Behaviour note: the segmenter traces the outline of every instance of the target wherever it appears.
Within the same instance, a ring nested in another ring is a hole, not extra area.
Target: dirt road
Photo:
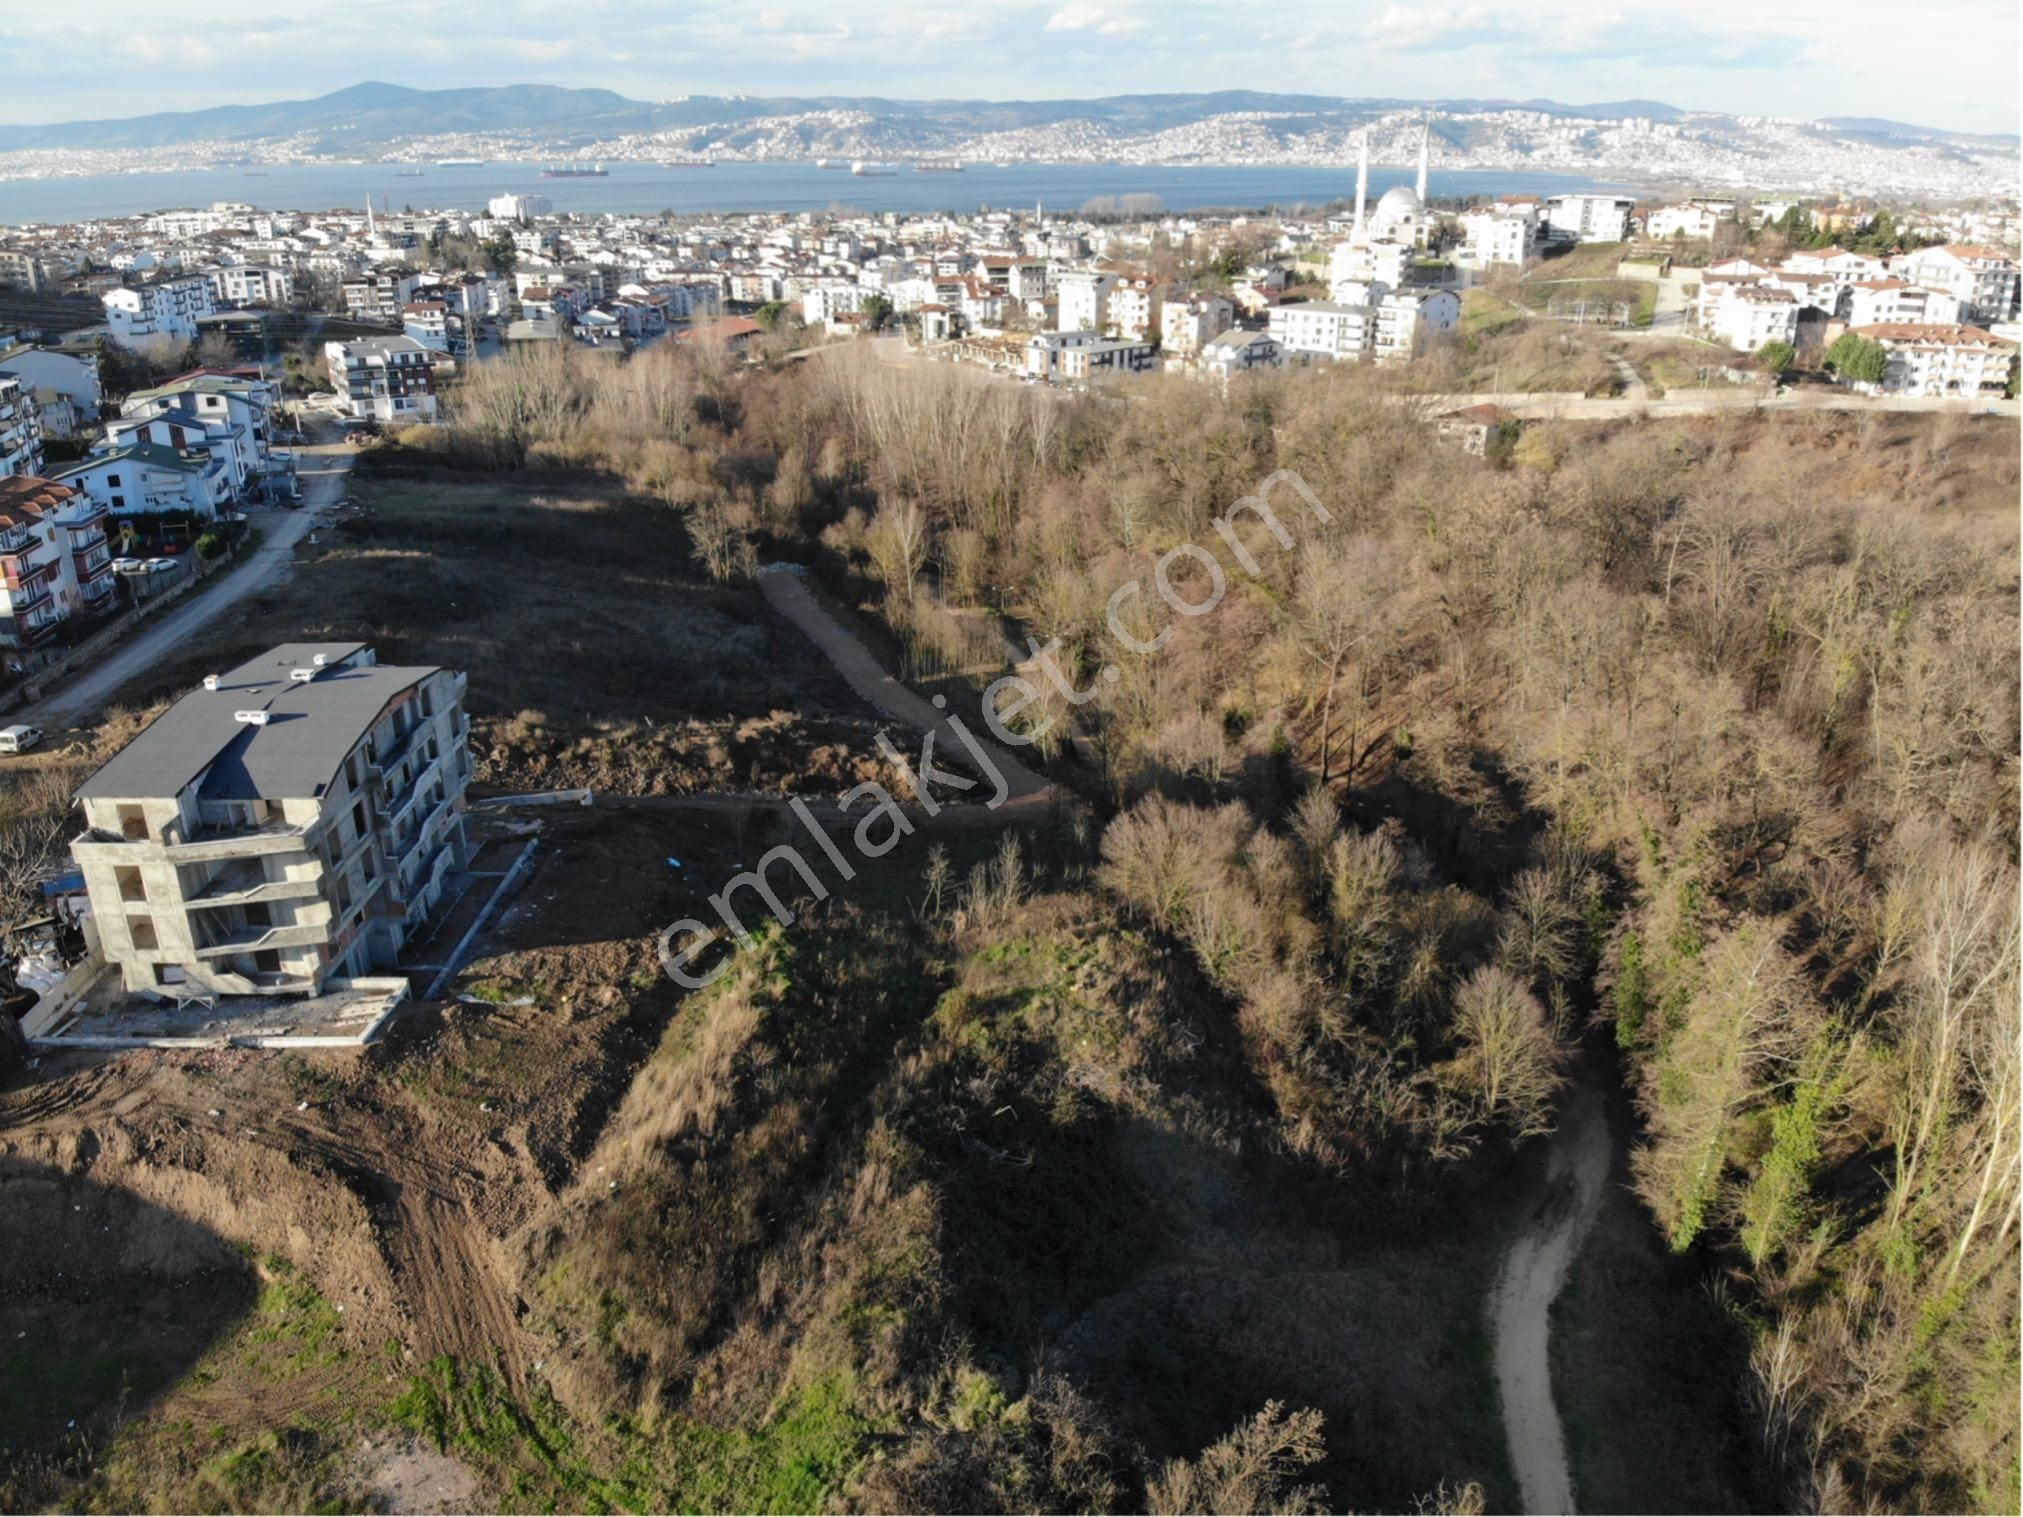
[[[317,513],[342,498],[346,475],[357,452],[355,446],[333,445],[297,449],[303,503],[298,508],[261,513],[262,542],[243,562],[217,576],[211,584],[188,595],[180,606],[149,623],[97,664],[24,713],[21,720],[50,729],[75,725],[99,709],[124,686],[194,636],[232,606],[281,578],[291,565],[295,547],[308,532]]]
[[[1490,1303],[1495,1365],[1509,1455],[1526,1513],[1569,1513],[1576,1509],[1564,1438],[1551,1391],[1550,1308],[1562,1288],[1569,1267],[1597,1213],[1610,1163],[1608,1127],[1599,1095],[1585,1086],[1573,1089],[1566,1101],[1549,1149],[1546,1196],[1528,1231],[1512,1246]]]
[[[772,565],[761,571],[759,583],[767,601],[806,635],[827,656],[853,689],[877,710],[914,731],[933,734],[938,763],[968,764],[967,747],[946,714],[900,682],[861,641],[833,618],[798,573],[783,565]],[[1029,810],[1046,805],[1052,789],[1048,781],[973,729],[969,732],[1005,782],[1006,806]]]

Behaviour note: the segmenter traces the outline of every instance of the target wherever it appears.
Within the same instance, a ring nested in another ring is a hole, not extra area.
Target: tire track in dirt
[[[1489,1304],[1496,1374],[1510,1461],[1518,1481],[1522,1508],[1527,1513],[1571,1513],[1576,1509],[1562,1426],[1553,1400],[1550,1351],[1550,1309],[1563,1286],[1569,1267],[1597,1214],[1610,1164],[1609,1133],[1599,1094],[1583,1084],[1570,1090],[1549,1146],[1546,1193],[1528,1230],[1512,1245]]]

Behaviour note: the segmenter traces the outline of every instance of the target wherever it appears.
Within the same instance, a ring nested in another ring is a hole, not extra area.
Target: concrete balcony
[[[241,858],[232,861],[198,893],[185,899],[187,909],[209,909],[256,903],[320,898],[323,872],[320,860],[308,877],[277,880],[268,880],[257,858]]]
[[[247,953],[318,945],[328,940],[330,929],[328,922],[307,925],[269,926],[249,926],[210,943],[196,947],[194,953],[199,959],[225,957]]]
[[[307,850],[312,827],[307,824],[271,823],[257,826],[205,828],[182,840],[169,842],[163,850],[167,858],[176,864],[267,856]]]

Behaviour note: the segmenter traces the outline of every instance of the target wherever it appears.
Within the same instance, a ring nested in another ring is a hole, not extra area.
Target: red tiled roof
[[[14,527],[39,518],[46,512],[59,508],[77,494],[71,488],[52,480],[31,476],[8,476],[0,479],[0,526]]]
[[[1885,322],[1851,328],[1855,334],[1879,341],[1905,343],[1924,346],[1955,347],[2013,345],[1981,328],[1960,324]]]

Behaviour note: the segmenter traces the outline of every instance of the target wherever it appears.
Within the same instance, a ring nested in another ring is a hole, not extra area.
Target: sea
[[[722,163],[700,168],[613,162],[606,177],[543,179],[539,163],[492,162],[481,165],[322,163],[0,180],[0,225],[64,223],[237,201],[262,209],[312,211],[364,207],[367,195],[381,210],[482,210],[488,198],[507,192],[540,192],[562,213],[909,212],[1041,207],[1059,213],[1223,208],[1292,210],[1354,197],[1354,166],[1185,167],[1123,164],[969,164],[960,172],[918,172],[903,162],[888,173],[862,177],[809,162]],[[1543,172],[1432,172],[1428,192],[1433,198],[1622,190],[1620,185]],[[1371,201],[1391,185],[1412,183],[1414,170],[1372,168]]]

